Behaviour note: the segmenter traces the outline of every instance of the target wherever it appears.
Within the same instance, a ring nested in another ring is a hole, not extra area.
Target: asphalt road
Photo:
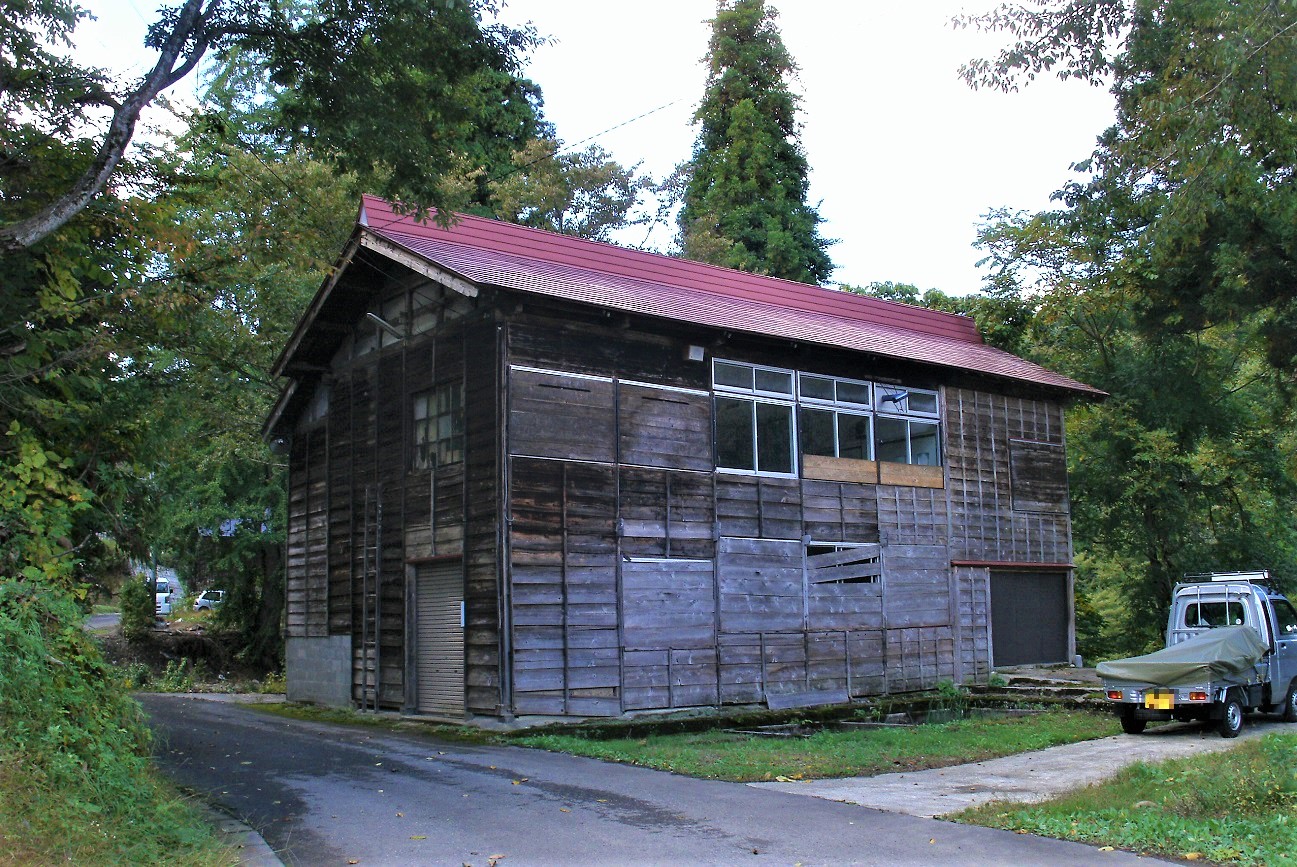
[[[1150,863],[1152,859],[1070,843],[898,814],[732,783],[698,780],[657,771],[520,748],[475,746],[440,741],[421,735],[289,721],[236,704],[178,695],[141,695],[153,723],[157,764],[173,779],[256,828],[287,864],[425,865],[639,864],[1029,864],[1074,865]]]
[[[87,617],[85,623],[87,629],[94,630],[100,630],[113,628],[119,625],[121,616],[119,612],[102,614],[95,614]]]

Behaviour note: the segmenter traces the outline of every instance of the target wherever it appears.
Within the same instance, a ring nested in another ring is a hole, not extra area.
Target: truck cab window
[[[1280,637],[1297,638],[1297,613],[1292,604],[1285,600],[1276,599],[1272,601],[1274,612],[1277,622],[1277,632]]]
[[[1243,625],[1246,621],[1242,604],[1237,601],[1205,601],[1188,604],[1185,609],[1184,628],[1213,628],[1234,625]]]

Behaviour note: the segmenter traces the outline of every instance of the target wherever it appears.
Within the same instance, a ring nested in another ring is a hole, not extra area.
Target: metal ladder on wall
[[[381,681],[381,622],[382,550],[382,485],[366,485],[364,498],[361,582],[360,691],[360,710],[378,710]]]

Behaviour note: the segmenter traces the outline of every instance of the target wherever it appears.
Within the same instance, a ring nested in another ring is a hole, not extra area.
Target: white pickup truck
[[[1260,571],[1192,575],[1174,588],[1164,649],[1144,656],[1102,663],[1096,668],[1104,683],[1104,690],[1127,733],[1139,734],[1151,720],[1210,720],[1216,722],[1221,736],[1236,737],[1242,728],[1244,713],[1258,710],[1281,714],[1286,722],[1297,722],[1297,614],[1289,600],[1273,589],[1268,572]]]

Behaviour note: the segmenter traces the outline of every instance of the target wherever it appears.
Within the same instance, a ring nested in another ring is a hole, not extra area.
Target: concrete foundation
[[[334,707],[346,707],[351,705],[351,636],[331,636],[318,638],[287,638],[285,653],[285,670],[287,686],[287,700],[297,702],[305,702]]]

